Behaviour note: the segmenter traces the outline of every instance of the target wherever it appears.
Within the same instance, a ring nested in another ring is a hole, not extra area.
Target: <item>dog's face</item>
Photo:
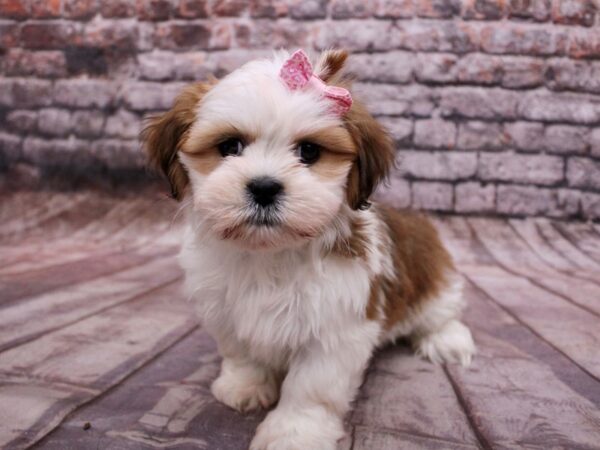
[[[213,233],[219,238],[233,241],[246,248],[286,248],[318,236],[335,218],[345,202],[355,209],[363,206],[375,186],[386,174],[393,159],[392,145],[386,133],[357,101],[347,113],[339,115],[332,110],[331,100],[312,89],[290,90],[278,76],[287,54],[272,59],[250,62],[217,82],[191,86],[178,97],[172,110],[152,120],[143,135],[152,161],[161,167],[170,180],[174,197],[181,198],[186,189],[191,194],[193,205]],[[327,83],[344,83],[338,75],[347,55],[342,52],[327,52],[321,56],[314,72]]]

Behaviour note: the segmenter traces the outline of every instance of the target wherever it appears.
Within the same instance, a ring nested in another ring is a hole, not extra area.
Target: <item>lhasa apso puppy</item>
[[[171,110],[150,120],[142,134],[151,162],[165,173],[176,199],[186,198],[187,223],[179,260],[185,272],[185,289],[198,311],[205,328],[214,336],[223,359],[220,372],[211,389],[216,399],[237,410],[245,411],[277,405],[258,427],[250,449],[332,449],[344,433],[343,420],[358,389],[364,371],[376,347],[406,336],[420,355],[436,362],[468,364],[475,349],[469,329],[458,319],[464,304],[460,279],[433,226],[424,217],[368,203],[375,186],[385,178],[394,161],[394,144],[384,129],[351,94],[349,79],[342,73],[347,54],[341,51],[325,51],[313,67],[304,51],[298,51],[291,55],[282,51],[270,59],[251,61],[220,80],[190,85],[177,97]]]

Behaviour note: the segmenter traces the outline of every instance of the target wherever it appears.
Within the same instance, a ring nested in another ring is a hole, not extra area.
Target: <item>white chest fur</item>
[[[299,249],[271,252],[244,251],[212,238],[200,238],[190,228],[185,234],[179,260],[186,273],[185,285],[187,294],[194,303],[206,328],[218,337],[220,342],[235,339],[237,347],[241,343],[253,357],[271,365],[284,365],[289,356],[312,339],[317,339],[327,345],[327,340],[335,340],[344,334],[343,327],[349,323],[363,320],[369,293],[369,272],[364,262],[332,256],[323,257],[317,245],[308,245]]]

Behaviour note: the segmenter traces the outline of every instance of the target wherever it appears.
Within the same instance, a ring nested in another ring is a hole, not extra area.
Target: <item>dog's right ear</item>
[[[150,164],[153,168],[162,172],[170,184],[172,197],[178,201],[182,199],[189,181],[187,173],[177,156],[178,151],[183,143],[191,126],[196,118],[196,111],[198,103],[211,87],[211,83],[196,83],[184,89],[177,97],[172,108],[163,114],[149,117],[145,126],[140,135],[149,159]]]

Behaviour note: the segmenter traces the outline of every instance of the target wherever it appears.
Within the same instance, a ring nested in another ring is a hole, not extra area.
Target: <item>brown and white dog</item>
[[[475,349],[469,329],[458,320],[464,304],[460,279],[434,228],[424,217],[367,203],[372,192],[394,163],[394,148],[389,136],[362,104],[349,98],[350,84],[342,73],[347,53],[329,50],[321,55],[310,78],[295,84],[295,68],[287,81],[281,72],[298,54],[279,52],[272,59],[252,61],[222,79],[191,85],[180,94],[170,111],[151,119],[142,134],[151,162],[166,174],[176,200],[186,199],[187,224],[179,260],[186,273],[185,288],[194,303],[207,330],[216,338],[223,360],[220,374],[211,387],[216,399],[242,412],[278,403],[260,426],[251,444],[251,449],[331,449],[343,435],[343,419],[361,382],[363,372],[375,348],[404,335],[410,339],[417,353],[435,362],[468,364]],[[300,69],[312,69],[306,59]]]

